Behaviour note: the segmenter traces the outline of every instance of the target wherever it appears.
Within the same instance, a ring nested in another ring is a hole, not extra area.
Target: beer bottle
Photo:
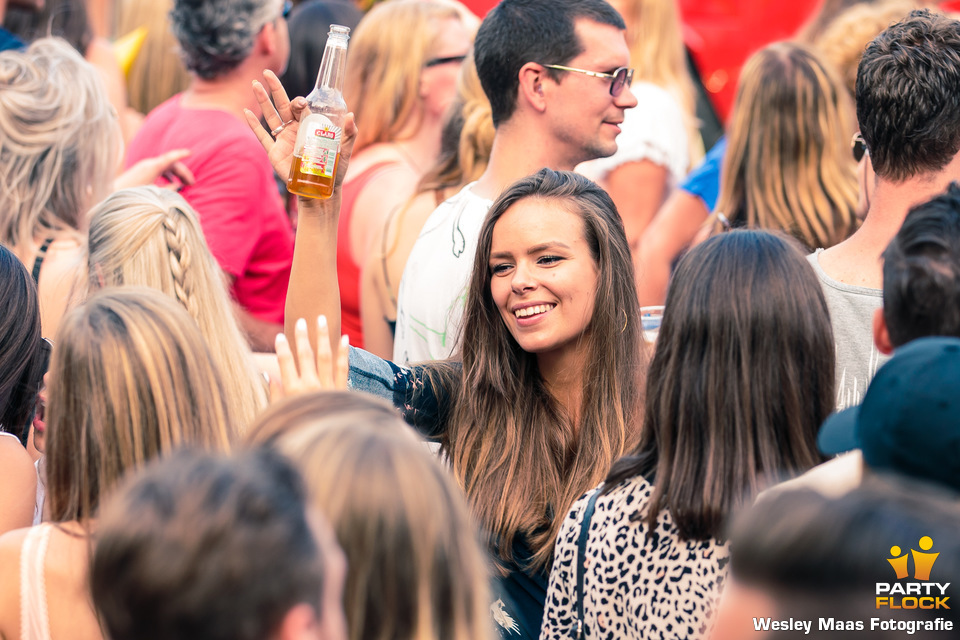
[[[310,114],[300,121],[287,188],[289,192],[311,198],[328,198],[332,196],[340,152],[341,137],[347,111],[342,92],[345,71],[347,50],[350,28],[339,25],[331,25],[315,88],[306,98]]]

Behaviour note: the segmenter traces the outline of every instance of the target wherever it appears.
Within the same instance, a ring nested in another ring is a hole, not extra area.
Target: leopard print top
[[[598,498],[588,534],[584,583],[584,637],[599,639],[699,639],[708,635],[710,620],[724,580],[729,553],[727,544],[712,539],[705,541],[681,541],[668,511],[659,514],[656,528],[648,538],[645,518],[653,486],[645,478],[638,476],[620,483],[610,494]],[[570,639],[576,626],[575,603],[578,539],[582,517],[590,492],[575,504],[560,530],[555,549],[540,640]]]

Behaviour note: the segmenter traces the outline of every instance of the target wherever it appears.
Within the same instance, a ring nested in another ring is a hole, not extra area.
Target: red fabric
[[[254,317],[268,322],[283,323],[283,312],[293,253],[294,235],[277,189],[272,168],[265,152],[246,123],[226,111],[185,109],[181,107],[179,94],[165,102],[152,111],[129,146],[126,161],[128,167],[140,160],[174,149],[187,148],[193,152],[183,162],[194,174],[197,181],[179,192],[196,209],[208,246],[221,267],[235,279],[231,292],[235,300]]]
[[[349,336],[351,346],[363,348],[362,322],[360,313],[361,299],[360,288],[361,266],[356,260],[352,252],[349,233],[354,205],[359,194],[380,171],[394,165],[396,161],[387,161],[374,164],[344,184],[342,189],[341,210],[338,227],[337,263],[341,305],[341,333]]]
[[[726,121],[731,110],[742,65],[751,54],[773,41],[791,38],[799,28],[819,10],[824,0],[796,0],[792,2],[771,2],[767,0],[679,0],[685,42],[693,56],[703,82],[722,121]]]

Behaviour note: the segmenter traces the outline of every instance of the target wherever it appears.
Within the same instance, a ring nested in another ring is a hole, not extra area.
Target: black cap
[[[818,446],[823,453],[831,455],[857,448],[862,450],[864,462],[872,469],[894,471],[918,478],[935,481],[960,491],[960,338],[935,337],[915,340],[896,350],[892,358],[880,368],[867,390],[861,405],[832,414],[822,425],[818,438]]]

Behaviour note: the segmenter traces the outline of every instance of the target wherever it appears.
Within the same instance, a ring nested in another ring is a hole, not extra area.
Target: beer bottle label
[[[303,148],[301,154],[301,172],[312,175],[329,178],[334,176],[337,155],[341,139],[342,129],[335,126],[331,120],[322,114],[311,114],[301,122],[300,127],[306,129]]]

